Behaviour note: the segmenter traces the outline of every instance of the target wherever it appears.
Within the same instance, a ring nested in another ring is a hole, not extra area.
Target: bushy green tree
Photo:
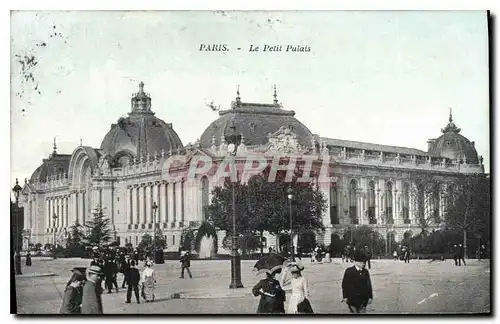
[[[85,226],[87,230],[86,243],[90,245],[100,245],[108,242],[111,238],[111,231],[109,227],[110,223],[110,219],[105,216],[104,211],[101,205],[97,205],[97,207],[93,210],[92,214],[92,218],[86,222]]]
[[[70,256],[79,257],[83,256],[84,251],[85,247],[83,242],[85,238],[85,234],[81,225],[80,225],[78,221],[70,227],[67,243],[67,249]]]
[[[288,189],[292,190],[293,197],[291,201],[292,207],[292,224],[294,235],[301,232],[324,230],[322,215],[325,211],[327,206],[325,197],[313,182],[298,182],[297,179],[302,176],[301,171],[297,170],[294,175],[291,182],[286,181],[285,172],[278,171],[274,182],[269,181],[270,166],[261,173],[261,178],[254,181],[250,180],[248,184],[243,184],[239,182],[234,183],[235,189],[235,202],[236,234],[253,235],[257,234],[262,238],[264,230],[277,236],[290,230],[290,202],[288,198]],[[233,184],[228,177],[223,185],[215,188],[212,193],[212,201],[209,207],[209,213],[214,222],[215,227],[226,231],[231,235],[233,220],[233,202],[232,189]]]
[[[469,175],[459,174],[455,179],[453,183],[449,188],[446,198],[448,203],[445,215],[445,221],[447,228],[463,233],[462,243],[466,248],[471,237],[482,237],[484,242],[489,241],[490,220],[491,216],[490,195],[491,185],[490,178],[486,175],[481,174],[477,175]]]

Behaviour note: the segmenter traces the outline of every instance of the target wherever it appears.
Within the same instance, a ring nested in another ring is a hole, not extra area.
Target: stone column
[[[49,201],[47,197],[45,200],[45,216],[46,228],[50,228],[50,210]],[[46,231],[45,232],[46,234]]]
[[[126,202],[125,204],[126,212],[125,210],[126,218],[126,223],[127,225],[131,225],[132,223],[132,190],[128,185],[127,188],[125,195]]]
[[[154,199],[158,207],[156,213],[156,223],[160,223],[162,222],[162,218],[163,208],[161,204],[161,182],[155,182],[155,194]]]
[[[161,201],[163,212],[162,218],[163,218],[162,222],[168,223],[168,210],[169,206],[168,201],[168,184],[166,183],[161,185]]]
[[[166,199],[165,194],[166,196],[165,187],[166,185],[162,183],[159,184],[158,193],[159,194],[158,201],[158,205],[159,205],[157,218],[159,223],[163,223],[166,222]]]
[[[170,192],[169,200],[170,204],[170,215],[172,215],[170,222],[176,222],[177,220],[177,214],[176,216],[177,210],[177,196],[178,196],[176,191],[177,191],[178,184],[175,182],[174,182],[168,187],[171,187]]]
[[[145,204],[144,203],[145,213],[145,223],[147,224],[152,223],[151,206],[152,206],[151,197],[151,187],[149,184],[146,184],[145,188],[144,186],[144,192],[145,196],[144,200]]]
[[[139,214],[139,224],[144,224],[145,222],[145,187],[146,186],[142,185],[138,188],[139,194],[138,204]]]
[[[134,186],[130,189],[132,190],[132,220],[133,224],[138,224],[140,223],[139,210],[139,188],[138,186]]]
[[[179,207],[180,205],[180,221],[183,222],[185,221],[185,182],[183,179],[180,184],[180,202]]]

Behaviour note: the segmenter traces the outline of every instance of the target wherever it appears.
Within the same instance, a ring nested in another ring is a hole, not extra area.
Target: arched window
[[[405,224],[410,224],[409,211],[410,188],[409,183],[405,183],[403,187],[403,198],[402,205],[403,215],[403,219]]]
[[[391,181],[386,183],[385,202],[385,211],[387,224],[392,224],[394,223],[393,214],[393,202],[392,189],[392,185]]]
[[[352,224],[358,224],[357,209],[357,184],[356,180],[352,179],[350,183],[349,190],[349,215],[351,223]]]
[[[375,184],[374,180],[369,182],[368,195],[368,213],[369,223],[372,224],[376,224],[375,209]]]
[[[331,224],[339,224],[338,209],[338,193],[336,185],[336,183],[331,183],[330,190],[330,220]]]
[[[203,176],[201,180],[201,188],[202,208],[202,221],[206,221],[208,218],[209,195],[209,184],[208,180],[206,176]]]

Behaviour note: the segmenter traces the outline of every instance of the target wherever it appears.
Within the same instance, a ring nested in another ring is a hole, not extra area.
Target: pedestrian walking
[[[266,272],[266,278],[261,280],[253,287],[252,292],[254,296],[260,296],[260,299],[257,311],[258,314],[280,313],[285,314],[284,303],[285,299],[286,299],[284,290],[282,288],[278,280],[275,279],[275,272],[270,272],[270,270]]]
[[[105,288],[107,288],[109,294],[114,286],[116,289],[117,294],[119,291],[117,282],[117,278],[118,268],[115,262],[112,260],[108,258],[105,263],[104,267],[105,281]]]
[[[461,243],[460,245],[459,243],[458,250],[458,265],[461,266],[461,262],[462,260],[464,267],[466,264],[464,257],[465,255],[465,250]]]
[[[128,285],[126,298],[126,303],[130,303],[132,295],[133,290],[138,304],[140,303],[139,291],[140,275],[139,271],[136,267],[135,261],[132,260],[128,269],[126,273],[127,278],[126,279],[127,285]]]
[[[182,250],[180,259],[181,267],[181,274],[179,278],[184,278],[184,270],[186,269],[187,272],[190,278],[192,278],[192,274],[190,270],[190,253],[187,251],[183,251]]]
[[[369,246],[365,245],[364,250],[365,260],[364,262],[365,268],[367,264],[368,265],[368,269],[371,269],[371,263],[372,253],[368,247]]]
[[[102,291],[101,283],[103,275],[102,268],[96,265],[89,267],[87,275],[87,279],[83,287],[82,299],[81,314],[103,314],[102,295]]]
[[[146,302],[150,302],[154,301],[155,295],[154,295],[156,279],[156,275],[154,269],[152,269],[152,263],[151,261],[147,261],[145,265],[145,269],[143,270],[142,277],[142,290],[143,298],[144,298]]]
[[[354,255],[355,261],[355,265],[346,269],[344,275],[342,282],[342,286],[343,302],[347,304],[351,313],[366,313],[366,306],[372,302],[373,294],[369,271],[364,266],[364,256],[361,252]]]
[[[303,275],[302,277],[302,272],[305,267],[296,263],[290,263],[288,271],[290,272],[292,277],[290,285],[282,287],[285,290],[291,290],[291,295],[289,299],[287,310],[287,314],[313,313],[313,311],[309,300],[310,296],[308,281]]]
[[[82,288],[86,278],[85,273],[85,268],[74,268],[72,271],[72,275],[65,288],[62,304],[59,313],[62,314],[81,314],[81,309],[83,288]]]
[[[460,256],[459,256],[460,254],[459,249],[457,245],[455,244],[453,247],[452,251],[454,263],[455,263],[455,266],[460,266],[459,261],[458,263]]]
[[[409,263],[410,261],[410,252],[409,248],[405,248],[403,253],[403,258],[405,263]]]
[[[393,256],[394,261],[397,261],[398,259],[398,252],[395,250],[394,249]]]
[[[128,276],[129,276],[129,272],[131,265],[130,255],[126,255],[124,260],[122,261],[120,269],[123,275],[122,289],[123,288],[125,288],[125,284],[127,284]]]
[[[30,251],[28,251],[26,255],[26,260],[25,262],[26,266],[32,266],[32,257]]]

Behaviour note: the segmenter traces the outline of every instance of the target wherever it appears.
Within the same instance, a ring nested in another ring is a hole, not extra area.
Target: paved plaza
[[[374,260],[370,271],[374,293],[374,302],[368,308],[368,313],[387,314],[418,313],[490,313],[490,261],[467,260],[467,266],[456,267],[451,259],[444,262],[430,262],[426,260],[412,260],[409,264],[387,260]],[[255,314],[259,299],[251,294],[251,288],[257,283],[259,278],[252,270],[255,261],[242,261],[242,281],[245,287],[240,289],[229,289],[230,277],[230,260],[193,260],[191,268],[194,279],[179,279],[181,264],[177,261],[168,261],[164,264],[155,266],[158,278],[155,303],[136,304],[134,297],[131,304],[125,304],[126,289],[103,295],[104,313],[111,314]],[[56,314],[59,310],[65,284],[71,275],[70,270],[75,266],[89,266],[90,259],[48,259],[33,258],[33,267],[23,267],[23,275],[16,277],[16,289],[18,310],[18,314]],[[330,314],[343,314],[348,313],[347,307],[341,303],[341,281],[345,269],[353,264],[342,263],[340,259],[334,259],[332,263],[314,264],[305,259],[301,261],[306,267],[303,274],[309,279],[312,305],[315,313]],[[121,288],[122,277],[119,273],[118,281]],[[48,276],[51,272],[56,276]]]

